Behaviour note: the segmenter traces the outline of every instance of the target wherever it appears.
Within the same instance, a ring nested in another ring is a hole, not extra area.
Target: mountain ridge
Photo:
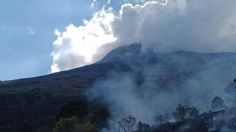
[[[142,50],[141,45],[138,44],[134,45],[130,45],[118,48],[113,50],[109,53],[100,61],[94,64],[70,70],[37,77],[6,81],[2,81],[0,84],[0,98],[2,103],[0,110],[0,125],[4,128],[17,128],[25,125],[26,124],[36,128],[37,130],[41,128],[31,123],[39,120],[42,126],[50,128],[52,124],[56,119],[56,115],[60,109],[61,106],[67,102],[83,97],[85,92],[92,87],[93,87],[95,82],[108,79],[111,73],[119,74],[120,73],[134,73],[136,82],[141,86],[143,85],[144,81],[148,81],[155,82],[155,84],[163,89],[167,89],[174,85],[177,87],[182,87],[183,82],[206,68],[212,68],[214,65],[220,68],[225,68],[232,69],[236,63],[236,53],[201,53],[181,51],[170,53],[157,53],[152,50]],[[46,119],[48,120],[50,118],[49,123],[50,125],[42,123]],[[15,118],[21,114],[21,120]],[[234,70],[226,72],[233,74]],[[227,78],[230,82],[231,75]],[[36,108],[40,106],[40,110]],[[30,113],[29,116],[25,113]],[[12,109],[15,110],[13,113]],[[13,103],[6,103],[11,102]]]

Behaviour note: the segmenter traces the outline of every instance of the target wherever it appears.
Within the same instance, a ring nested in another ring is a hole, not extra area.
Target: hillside
[[[205,86],[209,87],[213,87],[212,82],[219,82],[213,86],[217,85],[223,89],[226,84],[232,81],[235,76],[236,70],[236,53],[197,53],[181,51],[170,53],[157,53],[151,50],[142,50],[140,45],[137,44],[115,49],[109,53],[100,61],[94,64],[71,70],[38,77],[0,82],[0,131],[13,131],[28,126],[38,131],[49,132],[56,122],[56,118],[62,106],[67,103],[73,100],[78,100],[86,96],[97,86],[97,82],[102,82],[110,79],[113,74],[119,75],[122,74],[131,74],[137,86],[136,90],[145,93],[147,87],[151,88],[155,87],[152,92],[169,91],[182,92],[181,90],[176,90],[191,86],[195,86],[198,84],[190,83],[192,84],[186,83],[190,80],[197,83],[202,83],[199,87]],[[213,94],[203,95],[207,101],[218,94],[218,87],[217,89]],[[93,110],[99,101],[95,101],[89,108]],[[176,107],[177,102],[173,103],[172,108]],[[101,102],[108,103],[101,98]],[[197,79],[202,79],[201,81],[196,82]],[[185,96],[185,100],[191,95]],[[207,83],[208,79],[213,81]],[[192,103],[190,99],[187,103]],[[181,99],[179,103],[183,103]],[[203,76],[207,78],[200,78]],[[206,72],[204,75],[201,73]],[[196,96],[200,94],[199,92]]]

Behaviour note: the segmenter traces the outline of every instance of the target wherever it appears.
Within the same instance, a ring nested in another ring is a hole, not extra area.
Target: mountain
[[[118,72],[124,72],[130,70],[128,66],[123,64],[114,62],[115,63],[108,63],[96,64],[80,68],[62,72],[44,76],[40,77],[31,78],[7,81],[0,83],[0,122],[0,129],[7,130],[13,128],[19,128],[25,125],[28,125],[42,129],[45,126],[52,125],[56,118],[56,116],[59,111],[61,106],[67,102],[81,98],[86,90],[98,79],[106,78],[107,73],[112,70]]]
[[[206,68],[217,66],[219,69],[223,69],[228,76],[223,79],[231,81],[233,77],[233,72],[236,73],[236,68],[234,69],[236,62],[236,53],[198,53],[182,51],[167,53],[157,53],[150,49],[142,49],[141,44],[134,44],[114,49],[109,53],[100,61],[94,64],[70,70],[39,77],[29,78],[16,80],[4,81],[0,82],[0,131],[8,132],[18,130],[27,126],[29,126],[35,130],[45,132],[50,131],[56,122],[58,113],[63,105],[71,101],[83,98],[88,90],[98,81],[109,79],[111,73],[130,73],[134,74],[137,85],[141,86],[144,82],[151,81],[155,82],[157,86],[167,90],[174,85],[177,87],[183,87],[183,82],[199,73]],[[95,110],[96,102],[93,108],[93,103],[90,108]]]

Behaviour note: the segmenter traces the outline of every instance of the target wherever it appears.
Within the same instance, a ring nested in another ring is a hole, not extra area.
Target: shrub
[[[98,131],[96,127],[95,123],[87,122],[83,127],[83,132],[97,132]]]
[[[73,116],[77,116],[78,118],[82,120],[83,119],[87,116],[88,113],[87,112],[88,108],[86,107],[88,107],[85,101],[81,100],[77,100],[79,101],[72,101],[67,104],[63,106],[62,107],[59,113],[57,118],[59,119],[62,118],[69,118]]]
[[[53,132],[81,132],[78,130],[82,127],[80,126],[79,126],[78,122],[78,118],[76,117],[73,117],[69,118],[61,118],[56,124],[55,129],[54,127]]]
[[[87,122],[86,123],[80,122],[78,118],[74,116],[70,118],[61,118],[56,124],[55,129],[54,127],[53,132],[96,132],[98,131],[95,123]]]

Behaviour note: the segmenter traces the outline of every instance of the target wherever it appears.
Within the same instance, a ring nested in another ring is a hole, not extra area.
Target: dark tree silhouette
[[[224,100],[220,97],[217,96],[212,100],[211,105],[211,110],[216,111],[221,110],[225,107],[224,102]]]
[[[176,120],[181,121],[185,120],[186,119],[192,119],[198,116],[199,114],[199,110],[196,108],[192,106],[192,107],[187,106],[179,104],[176,109],[174,113],[173,112],[173,116],[174,116]]]
[[[136,122],[136,118],[130,115],[129,116],[122,118],[121,119],[118,123],[120,128],[125,132],[132,132],[134,128]]]
[[[168,114],[162,114],[157,116],[156,115],[155,120],[156,122],[162,124],[162,123],[166,123],[168,120]]]

